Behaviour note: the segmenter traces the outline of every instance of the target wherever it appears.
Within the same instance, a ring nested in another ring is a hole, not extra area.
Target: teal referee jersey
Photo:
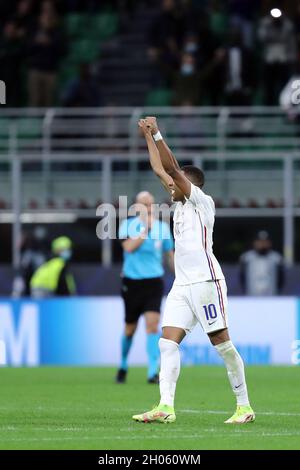
[[[145,240],[134,252],[129,253],[125,251],[124,252],[123,275],[128,278],[138,280],[162,277],[164,273],[163,262],[163,253],[174,249],[174,243],[169,226],[164,222],[155,220],[150,231],[149,231]],[[119,229],[119,238],[123,240],[129,238],[136,238],[141,235],[144,225],[138,216],[123,221]]]

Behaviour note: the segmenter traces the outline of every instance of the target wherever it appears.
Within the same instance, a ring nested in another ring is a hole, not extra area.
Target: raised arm
[[[145,138],[147,145],[149,153],[150,160],[150,164],[154,172],[160,179],[163,185],[170,194],[173,188],[174,184],[172,177],[166,172],[163,166],[161,161],[160,154],[151,134],[151,130],[146,124],[145,120],[141,119],[138,124]]]
[[[155,141],[156,147],[159,152],[161,162],[164,170],[173,180],[186,197],[189,197],[191,192],[191,182],[186,178],[181,170],[179,165],[174,155],[161,135],[158,127],[156,117],[147,117],[145,120],[145,124],[149,127]]]

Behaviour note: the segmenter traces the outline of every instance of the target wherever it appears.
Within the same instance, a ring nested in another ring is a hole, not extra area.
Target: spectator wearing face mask
[[[152,64],[156,66],[163,80],[169,85],[174,68],[177,68],[180,61],[180,55],[181,45],[184,29],[184,19],[179,8],[178,10],[175,0],[162,0],[160,9],[158,15],[151,24],[148,33],[148,41],[149,45],[148,50],[148,56]]]
[[[195,58],[192,54],[185,52],[187,53],[183,53],[182,59],[179,71],[175,73],[174,80],[174,105],[180,105],[184,103],[188,103],[191,105],[198,105],[200,100],[200,74],[196,67],[196,62]]]
[[[198,70],[197,66],[197,62],[194,54],[185,52],[183,53],[179,71],[175,73],[173,82],[174,100],[174,105],[184,105],[195,106],[201,104],[201,99],[204,89],[206,93],[209,86],[209,80],[213,81],[214,75],[223,62],[225,57],[226,52],[222,49],[217,49],[212,59]],[[215,94],[218,95],[220,89],[215,89]]]
[[[246,252],[240,257],[240,278],[242,287],[245,295],[254,296],[269,296],[278,295],[282,289],[284,284],[284,270],[283,259],[280,254],[272,249],[272,242],[267,231],[260,231],[257,235],[253,243],[253,249]]]
[[[76,294],[76,286],[75,281],[72,275],[69,271],[69,262],[72,256],[72,241],[67,237],[62,236],[52,241],[52,249],[53,257],[48,261],[40,266],[33,275],[30,282],[31,292],[32,297],[37,298],[47,298],[55,296],[70,296]]]

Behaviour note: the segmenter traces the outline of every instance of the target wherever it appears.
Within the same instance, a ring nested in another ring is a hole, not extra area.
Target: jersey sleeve
[[[163,251],[167,252],[173,250],[174,248],[174,243],[169,226],[166,224],[164,224],[163,237]]]
[[[204,193],[200,188],[191,183],[191,189],[190,198],[186,198],[196,206],[202,205],[203,206],[208,210],[215,212],[215,206],[212,198]]]

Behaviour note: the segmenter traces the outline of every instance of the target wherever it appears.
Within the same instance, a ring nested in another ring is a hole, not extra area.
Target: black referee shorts
[[[125,323],[135,323],[139,320],[140,315],[147,311],[154,311],[159,313],[163,294],[163,282],[162,278],[154,278],[139,280],[130,279],[125,277],[122,283],[122,295],[125,305]]]

